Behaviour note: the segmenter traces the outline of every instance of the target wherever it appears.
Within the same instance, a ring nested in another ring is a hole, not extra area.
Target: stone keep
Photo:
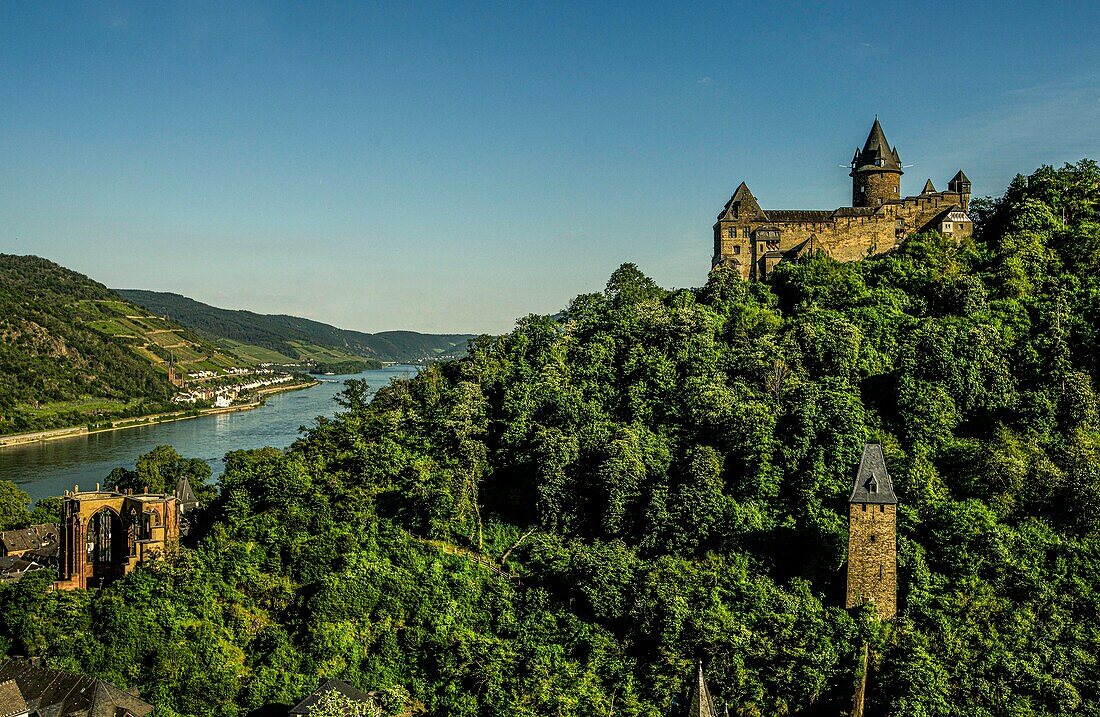
[[[893,490],[892,480],[887,470],[881,444],[867,444],[856,473],[853,489],[849,502],[849,540],[846,607],[851,608],[870,602],[874,605],[876,615],[883,619],[894,618],[897,608],[897,544],[896,521],[898,502]]]

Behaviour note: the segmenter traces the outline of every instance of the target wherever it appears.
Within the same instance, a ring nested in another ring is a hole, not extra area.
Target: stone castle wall
[[[803,221],[761,221],[749,219],[721,220],[715,224],[715,264],[726,262],[738,268],[745,279],[763,279],[780,258],[774,254],[791,252],[813,238],[813,247],[840,261],[854,261],[891,250],[907,235],[920,231],[939,214],[954,206],[964,206],[963,195],[951,191],[897,199],[873,209],[848,211],[840,210],[833,217],[824,212],[805,212],[808,218]]]
[[[878,617],[884,619],[894,618],[897,610],[897,562],[896,505],[851,503],[850,509],[847,595],[846,606],[850,608],[869,602],[873,603]]]

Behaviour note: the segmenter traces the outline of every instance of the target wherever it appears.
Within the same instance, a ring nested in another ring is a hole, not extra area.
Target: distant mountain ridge
[[[132,289],[114,290],[125,298],[159,315],[166,315],[176,322],[210,338],[261,347],[297,359],[312,359],[311,347],[319,347],[382,361],[416,362],[465,354],[467,340],[474,337],[470,334],[426,334],[410,331],[387,331],[373,334],[340,328],[313,320],[295,316],[261,314],[245,310],[233,310],[215,307],[175,293]]]

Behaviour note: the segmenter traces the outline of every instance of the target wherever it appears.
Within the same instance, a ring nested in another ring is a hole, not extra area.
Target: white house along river
[[[316,387],[269,396],[264,406],[254,410],[206,416],[192,419],[0,448],[0,479],[13,481],[34,500],[60,494],[76,485],[87,490],[102,482],[114,467],[123,466],[133,469],[138,456],[161,444],[171,444],[182,456],[200,458],[208,462],[217,476],[223,469],[222,456],[233,450],[288,446],[298,437],[300,427],[311,427],[318,416],[332,416],[340,409],[334,398],[344,387],[344,381],[350,378],[363,379],[374,389],[387,385],[392,378],[412,377],[418,369],[413,366],[394,366],[350,376],[330,376]]]

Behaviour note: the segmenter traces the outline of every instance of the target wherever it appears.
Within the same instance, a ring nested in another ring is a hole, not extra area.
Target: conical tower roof
[[[194,506],[199,502],[186,475],[182,475],[177,483],[175,490],[176,496],[182,507],[187,508]]]
[[[718,717],[716,712],[715,707],[704,678],[702,660],[697,661],[695,680],[693,680],[686,717]]]
[[[954,183],[961,182],[970,183],[969,179],[962,170],[959,170],[956,175],[952,178],[951,182]]]
[[[928,179],[922,191],[922,194],[929,194],[936,193],[936,190],[931,180]]]
[[[865,447],[856,475],[850,501],[852,503],[897,504],[898,502],[893,490],[892,479],[887,470],[881,445],[876,443],[867,443]]]
[[[896,149],[890,147],[880,123],[876,115],[873,125],[862,150],[858,152],[854,164],[855,171],[890,171],[902,173],[900,158]]]

